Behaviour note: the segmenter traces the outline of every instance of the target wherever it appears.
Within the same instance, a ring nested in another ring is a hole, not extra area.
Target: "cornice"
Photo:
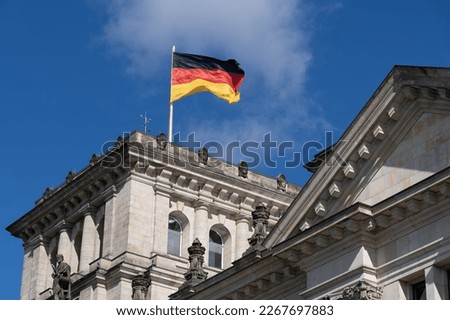
[[[114,192],[113,183],[119,183],[123,178],[126,171],[119,169],[109,169],[100,167],[99,164],[88,168],[71,181],[66,183],[58,188],[46,199],[37,203],[37,205],[26,214],[7,227],[7,230],[13,235],[20,238],[25,242],[39,232],[45,232],[53,227],[59,220],[68,218],[75,214],[81,214],[80,210],[85,210],[87,205],[94,206],[103,201]]]
[[[31,237],[37,232],[49,228],[59,220],[72,214],[88,202],[94,205],[99,205],[110,197],[115,195],[114,186],[118,187],[126,176],[133,174],[144,177],[157,186],[156,191],[170,194],[176,192],[192,200],[199,198],[199,194],[208,197],[216,198],[221,205],[231,207],[245,206],[249,202],[266,201],[273,198],[273,208],[280,208],[280,214],[293,199],[295,193],[283,192],[276,189],[276,180],[253,173],[251,174],[265,183],[262,184],[254,179],[244,179],[238,176],[238,168],[217,159],[218,167],[201,165],[196,162],[196,154],[182,148],[169,144],[167,150],[154,149],[154,139],[148,135],[136,132],[125,138],[119,137],[113,149],[103,156],[94,155],[88,166],[78,172],[70,172],[65,182],[53,190],[48,188],[41,199],[37,202],[35,207],[26,214],[6,228],[9,232],[25,241]],[[154,151],[155,159],[148,158],[149,153],[142,153],[140,148],[139,141],[150,146],[148,150]],[[175,150],[180,155],[180,159],[175,159],[172,164],[167,160],[173,156]],[[230,176],[228,171],[236,171],[236,177]],[[270,180],[273,184],[273,189],[266,187]],[[184,158],[190,161],[183,162]],[[297,189],[293,185],[291,189]]]
[[[268,208],[272,215],[276,216],[280,216],[291,202],[293,198],[283,193],[283,197],[278,196],[279,191],[264,189],[264,192],[260,192],[261,186],[254,189],[248,188],[244,189],[243,186],[236,185],[220,180],[221,176],[216,175],[211,179],[204,175],[187,170],[168,166],[162,169],[153,168],[149,165],[139,172],[133,171],[130,175],[142,183],[147,183],[144,179],[149,178],[148,184],[151,185],[162,194],[173,195],[184,201],[193,202],[200,200],[214,204],[215,207],[219,207],[230,212],[235,212],[241,210],[252,210],[255,204],[260,201],[267,203]]]
[[[300,188],[294,185],[291,186],[292,192],[284,192],[277,189],[276,178],[270,178],[251,172],[268,186],[272,182],[273,186],[272,190],[254,179],[244,179],[238,175],[238,166],[232,165],[218,159],[214,159],[218,164],[213,166],[207,165],[200,165],[196,159],[196,153],[192,152],[171,144],[168,151],[164,155],[172,158],[176,152],[179,158],[166,159],[160,160],[156,156],[160,151],[155,149],[151,141],[151,137],[141,135],[134,137],[140,142],[128,150],[131,163],[141,163],[139,173],[148,175],[149,177],[161,176],[161,170],[171,172],[169,179],[171,183],[183,186],[193,178],[202,185],[202,181],[215,181],[215,183],[223,183],[223,185],[235,186],[242,191],[252,189],[259,193],[267,194],[267,197],[275,197],[285,199],[289,203],[296,194]],[[148,140],[147,143],[141,143],[144,138]],[[235,171],[235,176],[231,176],[230,173]]]
[[[297,261],[304,259],[309,256],[316,255],[333,245],[342,241],[347,241],[351,235],[362,237],[367,240],[371,238],[372,247],[379,246],[380,239],[377,240],[376,235],[385,230],[416,214],[442,202],[448,201],[450,194],[450,167],[397,194],[373,206],[357,203],[335,214],[272,248],[273,254],[287,259],[293,256],[297,257]],[[422,214],[421,220],[430,219]],[[434,214],[434,210],[429,210],[430,215]]]

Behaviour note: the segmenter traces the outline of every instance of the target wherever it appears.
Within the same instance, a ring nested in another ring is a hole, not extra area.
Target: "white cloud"
[[[108,21],[104,29],[104,39],[113,50],[129,60],[129,73],[150,79],[163,70],[160,62],[167,58],[173,45],[177,45],[177,51],[216,56],[223,59],[236,58],[247,73],[243,86],[251,97],[244,105],[235,120],[231,119],[223,120],[219,129],[215,119],[203,123],[203,133],[197,132],[198,136],[206,139],[212,136],[217,140],[225,142],[237,136],[257,140],[270,130],[278,140],[301,138],[302,131],[323,129],[328,123],[317,110],[313,113],[310,104],[304,95],[303,89],[308,67],[312,60],[312,54],[309,48],[311,21],[308,17],[308,9],[304,1],[294,0],[275,1],[271,0],[153,0],[113,1],[108,8]],[[194,129],[197,124],[193,123],[190,129]]]

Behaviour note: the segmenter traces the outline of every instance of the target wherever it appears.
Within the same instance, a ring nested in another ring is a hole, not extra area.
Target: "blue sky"
[[[213,56],[220,59],[235,58],[246,72],[239,103],[231,105],[205,92],[185,98],[174,104],[174,133],[179,132],[181,142],[192,132],[201,143],[218,140],[223,146],[233,142],[262,141],[269,131],[274,142],[292,141],[292,146],[284,156],[271,152],[270,157],[277,165],[271,168],[263,161],[254,169],[272,177],[284,172],[289,182],[303,185],[310,176],[300,164],[290,169],[285,165],[309,140],[323,146],[339,138],[394,65],[410,65],[450,67],[450,2],[445,0],[411,1],[304,0],[300,1],[241,0],[219,1],[206,0],[146,1],[49,1],[2,0],[0,6],[0,127],[3,131],[0,180],[0,244],[2,258],[0,262],[0,299],[19,299],[23,250],[19,239],[14,238],[4,229],[31,209],[46,187],[55,187],[62,183],[69,170],[77,171],[85,167],[93,153],[102,153],[102,146],[124,132],[143,130],[140,115],[146,112],[151,119],[149,126],[151,135],[167,131],[171,49],[174,44],[177,51]],[[249,160],[235,152],[229,161]],[[332,132],[333,139],[325,139],[325,131]],[[269,156],[258,150],[261,157]],[[310,150],[310,156],[319,150]]]

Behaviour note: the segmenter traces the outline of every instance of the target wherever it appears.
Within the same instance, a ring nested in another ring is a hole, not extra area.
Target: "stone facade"
[[[233,263],[231,268],[199,284],[189,292],[176,292],[171,299],[449,299],[450,249],[450,68],[398,67],[392,70],[338,142],[318,155],[306,167],[314,173],[283,216],[271,230],[261,245],[264,249],[255,254],[251,252]]]
[[[245,163],[235,166],[210,158],[205,151],[192,152],[139,132],[118,140],[114,149],[104,156],[91,158],[90,166],[78,173],[70,173],[65,183],[54,190],[47,189],[35,208],[7,228],[12,234],[23,239],[25,251],[22,284],[22,299],[51,299],[52,270],[48,260],[54,261],[57,254],[63,254],[72,268],[72,297],[80,299],[238,299],[342,299],[360,300],[383,299],[449,299],[450,239],[450,69],[395,66],[337,143],[319,154],[306,166],[313,174],[303,189],[287,184],[283,175],[274,180],[248,170]]]
[[[7,228],[15,236],[23,240],[25,249],[21,293],[21,299],[52,299],[52,269],[50,261],[54,264],[57,254],[63,254],[72,269],[72,299],[166,299],[181,286],[189,266],[189,254],[188,249],[196,238],[206,247],[204,270],[211,276],[230,266],[233,261],[241,257],[249,245],[247,239],[252,236],[251,214],[258,203],[263,202],[272,216],[267,227],[272,228],[300,189],[293,184],[285,191],[278,189],[276,178],[269,178],[250,171],[243,177],[238,167],[219,160],[206,157],[204,150],[198,154],[172,144],[161,143],[161,135],[158,140],[146,134],[136,132],[127,137],[120,137],[110,152],[101,157],[94,155],[86,168],[77,173],[72,172],[64,184],[53,190],[48,189],[36,203],[36,207]],[[214,233],[220,243],[211,244],[210,231]],[[209,264],[210,253],[214,256],[213,265]],[[215,244],[216,251],[211,251]]]

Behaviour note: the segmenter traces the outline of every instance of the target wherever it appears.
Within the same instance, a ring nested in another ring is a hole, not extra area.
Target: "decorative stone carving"
[[[97,163],[99,162],[100,158],[100,156],[96,154],[93,154],[89,162],[89,166],[93,166]]]
[[[356,175],[356,167],[355,163],[351,162],[346,163],[348,164],[343,168],[344,175],[348,178],[353,179]]]
[[[53,193],[54,191],[51,187],[47,187],[44,192],[42,196],[42,199],[45,200],[49,198]]]
[[[382,125],[378,125],[374,130],[373,132],[373,136],[377,139],[379,140],[383,140],[385,136],[385,133],[382,127],[380,126]]]
[[[319,201],[314,208],[314,210],[315,214],[321,217],[324,217],[326,214],[326,207],[324,203],[324,201]]]
[[[277,189],[282,191],[286,191],[287,187],[287,183],[285,175],[281,174],[277,177]]]
[[[414,101],[418,96],[418,89],[410,86],[405,86],[403,90],[403,95],[409,100]]]
[[[311,221],[305,221],[299,228],[299,230],[303,232],[304,231],[310,228],[311,226]]]
[[[167,138],[165,134],[163,133],[159,133],[156,137],[157,148],[161,150],[165,150],[167,145]]]
[[[209,155],[207,149],[204,147],[202,147],[198,152],[199,162],[204,165],[207,165]]]
[[[338,240],[342,240],[344,237],[344,232],[342,228],[335,226],[337,227],[333,227],[330,231],[330,235],[333,239]]]
[[[396,107],[395,108],[394,106],[389,109],[388,114],[389,118],[390,118],[395,121],[399,120],[399,117],[400,119],[399,113]]]
[[[188,271],[186,272],[184,276],[186,280],[183,286],[189,285],[194,286],[199,283],[203,281],[207,278],[208,273],[203,270],[205,247],[203,247],[201,242],[196,238],[192,244],[188,249],[189,255],[189,261],[190,263]]]
[[[370,152],[368,143],[363,143],[358,150],[358,153],[361,158],[366,160],[370,158]]]
[[[335,197],[333,198],[338,198],[341,194],[341,186],[339,182],[333,181],[329,187],[328,189],[330,196]]]
[[[248,166],[247,162],[243,161],[242,160],[239,164],[238,169],[238,176],[245,178],[249,177],[248,176]]]
[[[68,183],[69,183],[73,181],[76,176],[76,173],[72,171],[69,171],[65,179],[67,184]]]
[[[52,275],[53,281],[52,289],[54,298],[54,300],[71,300],[71,281],[70,277],[71,273],[71,269],[70,265],[64,262],[64,257],[61,253],[56,256],[56,266],[52,264],[53,271]]]
[[[135,300],[146,300],[148,289],[151,283],[150,279],[143,273],[139,273],[133,278],[132,283],[132,299]]]
[[[115,146],[115,147],[119,147],[123,145],[124,141],[124,137],[121,135],[119,135],[116,141]]]
[[[250,245],[258,249],[262,249],[262,243],[266,237],[267,233],[267,227],[270,214],[267,210],[266,206],[261,202],[259,202],[256,207],[255,211],[252,212],[253,224],[254,232],[252,236],[248,240]]]
[[[376,287],[371,285],[364,281],[359,281],[355,286],[351,287],[347,287],[343,289],[342,297],[338,300],[377,300],[381,299],[383,290],[381,287]]]

